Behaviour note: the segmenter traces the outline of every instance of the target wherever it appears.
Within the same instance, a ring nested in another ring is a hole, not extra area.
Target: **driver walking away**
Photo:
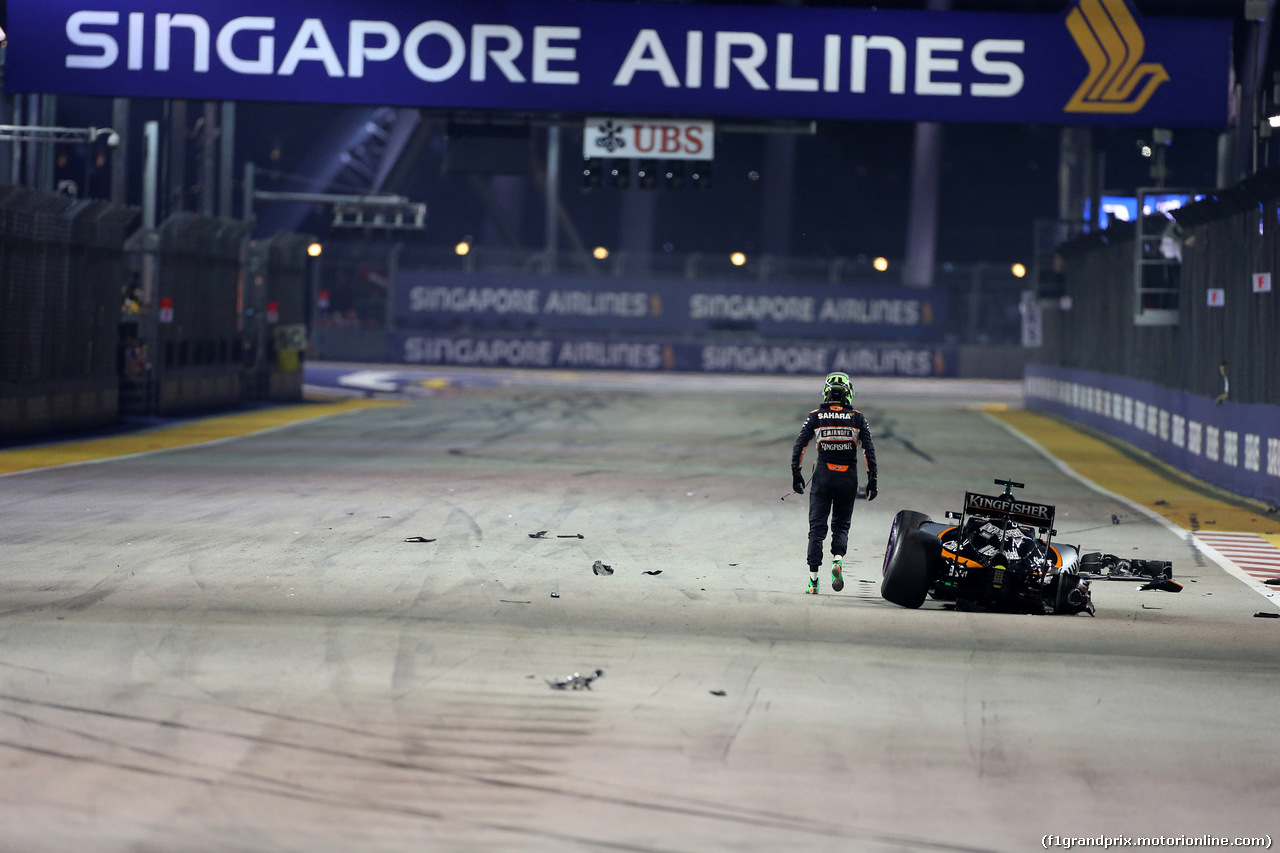
[[[874,500],[877,495],[877,463],[869,424],[862,413],[852,408],[851,402],[854,392],[847,373],[833,372],[826,377],[822,404],[809,413],[796,440],[791,457],[794,493],[804,494],[805,483],[801,468],[804,451],[816,437],[816,462],[810,484],[808,558],[810,574],[807,594],[817,594],[819,590],[819,568],[823,559],[823,549],[830,517],[832,566],[831,575],[832,590],[838,592],[843,589],[842,561],[847,549],[851,517],[858,487],[857,466],[859,446],[865,455],[867,471],[866,500]]]

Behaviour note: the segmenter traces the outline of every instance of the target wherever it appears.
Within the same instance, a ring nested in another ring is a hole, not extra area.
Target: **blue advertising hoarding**
[[[1235,493],[1275,504],[1280,503],[1280,405],[1217,403],[1212,399],[1122,376],[1114,376],[1087,370],[1028,364],[1024,385],[1026,406],[1073,420],[1128,442],[1182,472]]]
[[[179,6],[146,0],[9,0],[6,85],[11,91],[145,97],[395,105],[450,108],[706,117],[728,116],[1205,127],[1224,127],[1228,121],[1232,33],[1229,19],[1137,16],[1124,0],[1077,0],[1061,15],[1010,13],[496,0],[364,0],[188,0]]]
[[[536,368],[570,370],[596,369],[647,372],[675,371],[753,374],[820,375],[837,370],[859,376],[956,377],[959,352],[954,346],[904,343],[871,343],[803,341],[716,341],[663,337],[635,338],[580,334],[562,337],[544,334],[479,335],[396,331],[387,334],[387,362],[430,365]]]
[[[395,324],[401,328],[444,331],[519,331],[705,335],[709,333],[749,333],[771,338],[836,338],[850,340],[941,340],[948,320],[948,294],[932,289],[757,282],[701,281],[614,278],[562,275],[534,278],[488,273],[467,273],[409,269],[398,272],[395,296]]]

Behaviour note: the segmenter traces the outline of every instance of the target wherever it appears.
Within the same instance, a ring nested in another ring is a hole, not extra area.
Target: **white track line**
[[[1156,512],[1122,495],[1109,491],[1075,471],[1038,443],[1012,426],[983,411],[984,417],[1022,441],[1042,455],[1063,473],[1099,493],[1124,504],[1135,511],[1152,519],[1202,553],[1225,571],[1265,598],[1276,608],[1280,610],[1280,601],[1274,588],[1266,586],[1257,578],[1251,575],[1215,547],[1192,532],[1183,528]]]

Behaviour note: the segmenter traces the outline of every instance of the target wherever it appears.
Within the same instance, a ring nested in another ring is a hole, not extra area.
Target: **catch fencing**
[[[1161,253],[1161,235],[1174,234],[1174,244],[1162,250],[1181,254],[1181,264],[1172,266],[1172,292],[1177,294],[1175,325],[1139,325],[1135,323],[1135,226],[1123,222],[1063,245],[1058,251],[1064,261],[1061,300],[1044,300],[1044,344],[1034,360],[1039,364],[1128,377],[1192,394],[1246,404],[1280,404],[1280,289],[1259,289],[1273,274],[1280,280],[1280,169],[1273,169],[1172,213],[1173,219],[1150,217],[1144,224],[1144,257]]]
[[[126,415],[166,415],[237,407],[246,400],[300,400],[302,391],[302,356],[306,343],[308,236],[285,233],[255,244],[248,241],[251,224],[178,212],[153,230],[136,229],[138,210],[17,187],[0,186],[0,439],[20,439],[109,425]],[[246,255],[258,261],[247,268]]]
[[[126,275],[123,250],[124,237],[137,217],[137,211],[99,201],[84,201],[18,187],[0,187],[0,437],[35,435],[52,428],[86,427],[114,422],[117,414],[117,326]]]
[[[1044,299],[1044,344],[1026,375],[1026,405],[1085,424],[1128,442],[1183,472],[1238,494],[1275,506],[1280,504],[1280,293],[1271,286],[1272,275],[1280,272],[1280,169],[1272,169],[1162,217],[1149,217],[1139,228],[1123,222],[1060,246],[1063,274],[1058,300]],[[1139,234],[1143,257],[1181,258],[1178,264],[1156,263],[1168,286],[1159,308],[1175,323],[1148,326],[1135,321],[1141,307],[1135,275]],[[1166,300],[1176,294],[1176,307]]]
[[[302,356],[306,346],[307,262],[306,247],[314,238],[284,231],[267,240],[249,241],[253,223],[181,213],[171,216],[153,232],[137,232],[130,245],[144,306],[135,325],[129,328],[151,356],[142,372],[127,381],[121,397],[126,410],[144,414],[170,414],[205,409],[231,408],[247,401],[285,401],[302,399]]]
[[[268,239],[249,242],[245,253],[245,271],[241,287],[241,332],[244,342],[244,397],[251,400],[301,400],[303,385],[303,360],[307,347],[308,314],[314,295],[308,292],[314,262],[308,260],[307,248],[316,241],[312,235],[281,232]]]
[[[122,411],[133,414],[168,414],[233,406],[241,397],[242,338],[239,329],[241,251],[250,227],[242,222],[204,217],[191,213],[178,213],[168,218],[154,231],[139,230],[129,241],[130,260],[134,273],[132,287],[138,306],[135,317],[124,316],[121,328],[122,347],[139,352],[135,363],[126,366],[121,385]]]

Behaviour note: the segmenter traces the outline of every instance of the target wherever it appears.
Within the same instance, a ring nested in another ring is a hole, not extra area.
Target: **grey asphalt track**
[[[844,593],[804,596],[805,498],[789,497],[788,455],[802,416],[814,403],[814,380],[679,380],[664,386],[595,374],[550,384],[455,385],[397,406],[360,410],[206,446],[0,477],[0,851],[841,851],[1041,849],[1043,836],[1273,836],[1279,776],[1280,621],[1252,617],[1270,604],[1156,522],[1074,480],[973,406],[1017,401],[1015,384],[865,381],[858,401],[876,431],[881,497],[856,505]],[[999,476],[1027,483],[1026,498],[1057,504],[1059,538],[1087,549],[1172,560],[1184,593],[1138,592],[1136,583],[1095,583],[1096,618],[900,610],[877,595],[881,561],[892,513],[907,507],[938,516]],[[553,690],[546,680],[603,669],[590,690]]]

